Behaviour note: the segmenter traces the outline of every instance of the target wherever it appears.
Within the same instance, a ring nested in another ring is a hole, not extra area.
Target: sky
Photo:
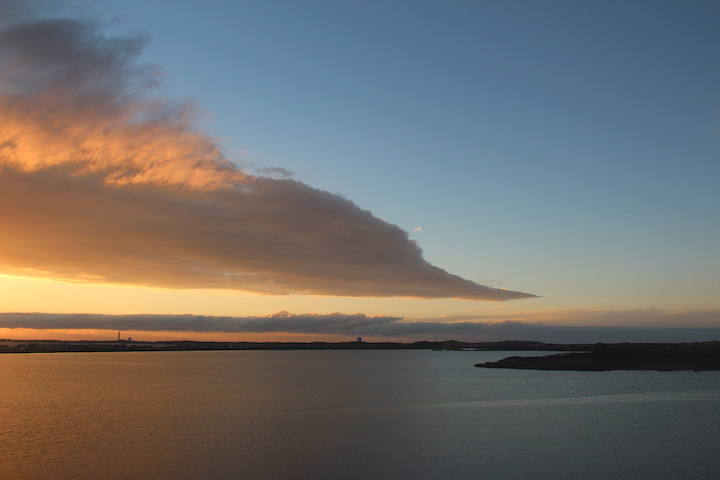
[[[118,330],[135,339],[256,340],[413,340],[674,341],[720,340],[720,37],[720,5],[713,2],[617,1],[390,2],[117,0],[63,2],[0,0],[0,338],[114,339]]]

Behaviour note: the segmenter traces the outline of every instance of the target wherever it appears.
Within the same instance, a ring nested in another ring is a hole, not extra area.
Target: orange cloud
[[[66,19],[40,20],[7,26],[0,33],[0,240],[0,272],[83,281],[184,288],[228,288],[270,294],[310,294],[356,296],[452,297],[496,301],[532,297],[528,294],[481,286],[429,264],[406,232],[379,219],[345,199],[287,178],[272,178],[245,174],[224,156],[218,142],[194,126],[193,106],[152,96],[153,71],[134,64],[145,40],[141,36],[106,37],[91,23]]]

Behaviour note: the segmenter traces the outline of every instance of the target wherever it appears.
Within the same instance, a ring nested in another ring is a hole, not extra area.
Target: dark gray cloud
[[[720,328],[720,309],[703,309],[669,310],[657,308],[615,309],[583,308],[569,308],[565,309],[541,310],[522,311],[503,314],[485,314],[453,315],[434,318],[423,318],[422,321],[459,322],[491,321],[493,322],[510,321],[528,324],[559,325],[591,325],[611,327],[654,328],[697,327]]]
[[[0,272],[84,281],[185,288],[227,288],[270,294],[304,294],[362,296],[448,297],[496,301],[533,297],[528,294],[478,285],[429,264],[405,231],[378,218],[349,201],[291,179],[254,176],[240,170],[224,156],[220,144],[195,126],[194,105],[170,101],[154,94],[155,71],[135,64],[146,40],[142,35],[105,36],[98,24],[65,18],[24,20],[0,28],[0,206]],[[284,176],[285,170],[274,169],[274,176]]]
[[[513,320],[491,321],[457,321],[451,322],[426,319],[419,321],[408,321],[400,317],[382,316],[367,316],[363,314],[291,314],[285,311],[266,316],[228,317],[189,315],[113,315],[22,313],[0,313],[0,328],[69,329],[93,329],[150,331],[245,333],[289,333],[293,334],[362,336],[368,338],[403,340],[444,340],[451,339],[475,341],[525,340],[570,343],[619,342],[676,342],[720,340],[720,310],[684,312],[694,319],[715,319],[715,327],[690,326],[677,328],[650,326],[563,326],[521,322]],[[683,314],[677,312],[662,312],[677,319]]]
[[[369,329],[382,329],[384,325],[400,322],[401,318],[384,316],[367,316],[363,314],[292,314],[283,311],[267,316],[228,317],[222,316],[137,314],[132,315],[62,314],[32,313],[0,313],[0,328],[67,329],[97,329],[120,330],[158,331],[241,333],[279,333],[326,334],[351,334]]]

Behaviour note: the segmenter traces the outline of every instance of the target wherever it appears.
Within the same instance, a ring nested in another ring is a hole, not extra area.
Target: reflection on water
[[[720,372],[551,372],[473,368],[474,364],[508,356],[503,352],[350,351],[234,352],[161,352],[0,355],[0,479],[66,479],[89,478],[121,479],[274,478],[309,479],[482,478],[489,479],[562,478],[711,478],[720,468],[717,450],[720,440]]]

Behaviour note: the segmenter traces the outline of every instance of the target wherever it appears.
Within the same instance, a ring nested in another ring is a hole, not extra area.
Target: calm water
[[[611,478],[696,479],[719,478],[720,463],[720,372],[538,372],[472,368],[473,364],[517,353],[497,352],[366,351],[234,352],[75,353],[0,355],[0,479],[9,479],[438,479],[604,479]]]

